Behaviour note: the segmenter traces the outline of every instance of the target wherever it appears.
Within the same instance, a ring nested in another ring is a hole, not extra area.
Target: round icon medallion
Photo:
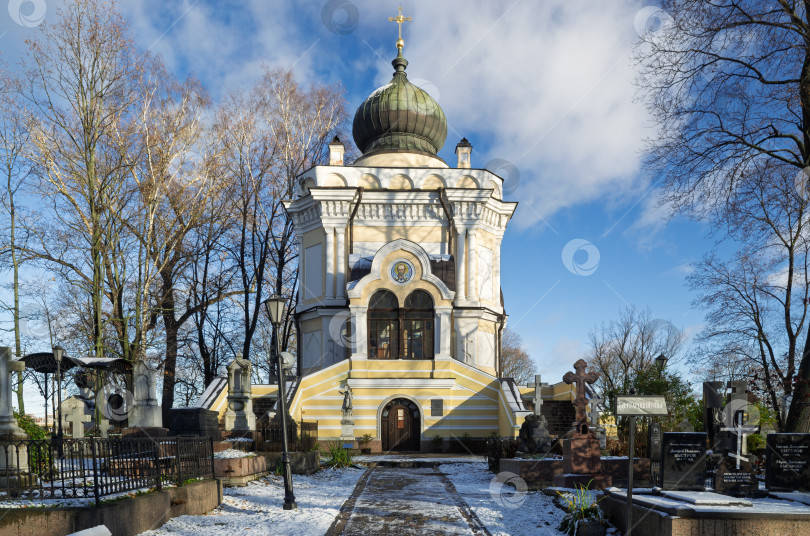
[[[414,272],[414,268],[410,261],[403,259],[396,259],[391,265],[390,272],[390,276],[393,282],[397,284],[403,285],[409,282],[413,278]]]

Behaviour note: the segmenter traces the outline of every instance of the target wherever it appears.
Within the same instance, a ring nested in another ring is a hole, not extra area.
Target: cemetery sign
[[[664,396],[618,396],[616,400],[616,416],[644,416],[667,415],[666,401]]]

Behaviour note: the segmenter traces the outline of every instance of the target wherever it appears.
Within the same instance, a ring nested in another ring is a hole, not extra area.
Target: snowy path
[[[486,462],[463,463],[442,464],[438,470],[445,473],[460,495],[493,536],[565,536],[557,529],[564,516],[564,512],[555,506],[553,499],[539,491],[515,492],[514,488],[493,482],[494,475],[487,468]]]
[[[466,463],[443,463],[437,468],[393,468],[322,470],[311,476],[295,475],[294,480],[298,511],[283,511],[283,481],[278,477],[272,476],[255,481],[242,488],[226,488],[223,504],[208,515],[179,517],[171,520],[159,529],[147,532],[141,536],[211,536],[216,535],[247,536],[251,535],[308,536],[329,535],[395,536],[417,534],[499,536],[563,536],[556,529],[563,515],[550,498],[539,492],[515,493],[513,489],[493,482],[493,474],[487,470],[486,462],[466,460]]]
[[[329,532],[327,536],[368,536],[373,535],[400,536],[423,534],[456,536],[461,535],[489,535],[446,478],[434,468],[410,468],[378,467],[369,471],[360,482],[352,497]]]
[[[299,509],[291,511],[283,511],[283,482],[280,477],[272,476],[255,481],[242,488],[226,488],[223,503],[208,515],[198,516],[182,516],[172,519],[157,530],[145,532],[140,536],[212,536],[216,535],[247,536],[312,536],[324,534],[339,512],[342,505],[351,494],[359,478],[365,473],[362,469],[322,470],[311,476],[294,475],[294,490]]]

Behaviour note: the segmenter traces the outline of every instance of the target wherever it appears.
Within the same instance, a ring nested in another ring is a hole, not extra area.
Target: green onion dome
[[[392,81],[373,92],[358,108],[353,121],[353,135],[356,146],[362,151],[364,156],[375,153],[386,152],[414,152],[435,155],[443,146],[447,133],[447,125],[445,116],[439,104],[426,92],[409,82],[405,70],[409,62],[403,57],[401,47],[396,58],[392,63],[395,69]]]

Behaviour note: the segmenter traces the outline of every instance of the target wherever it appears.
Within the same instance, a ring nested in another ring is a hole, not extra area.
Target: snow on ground
[[[439,466],[439,470],[445,473],[461,496],[488,529],[493,536],[558,536],[565,534],[557,530],[565,513],[555,506],[552,497],[544,495],[539,491],[530,491],[523,493],[516,493],[514,488],[493,480],[494,475],[488,471],[486,462],[452,463]]]
[[[351,494],[357,481],[364,472],[359,469],[350,468],[336,470],[324,469],[310,476],[293,475],[294,491],[298,506],[298,510],[286,511],[282,509],[284,493],[283,479],[273,475],[251,482],[245,487],[224,489],[224,502],[209,514],[201,516],[181,516],[170,520],[158,530],[144,532],[141,536],[202,536],[228,534],[311,536],[325,533],[339,512],[342,505]]]
[[[483,456],[466,455],[452,456],[443,456],[439,455],[433,456],[413,456],[401,455],[369,454],[367,455],[356,455],[351,459],[355,462],[361,463],[378,462],[402,462],[406,461],[421,462],[451,463],[460,462],[486,462],[487,458]]]
[[[237,449],[228,449],[221,451],[214,454],[214,459],[230,459],[248,457],[254,457],[257,455],[255,453],[242,451]]]
[[[36,499],[30,500],[26,499],[8,500],[3,500],[0,504],[3,508],[45,508],[68,507],[88,507],[95,506],[95,496],[86,497],[45,499]],[[129,497],[133,497],[140,493],[150,492],[150,488],[140,488],[140,489],[112,494],[101,497],[101,504],[108,502]],[[92,489],[86,492],[92,494]],[[56,490],[60,492],[63,490]]]

